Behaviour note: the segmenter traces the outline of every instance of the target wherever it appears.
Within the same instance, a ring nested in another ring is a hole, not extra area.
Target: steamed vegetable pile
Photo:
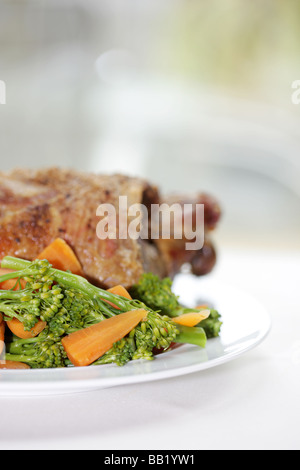
[[[193,309],[184,308],[172,291],[172,283],[170,279],[161,280],[152,274],[144,274],[137,285],[128,291],[121,285],[108,290],[104,290],[89,283],[81,274],[80,265],[70,247],[60,240],[56,240],[35,262],[29,262],[18,258],[7,257],[2,260],[0,275],[0,368],[56,368],[72,366],[78,367],[113,363],[122,366],[130,361],[138,359],[153,359],[156,354],[167,350],[177,343],[189,343],[204,348],[208,339],[219,335],[222,324],[219,313],[204,306]]]

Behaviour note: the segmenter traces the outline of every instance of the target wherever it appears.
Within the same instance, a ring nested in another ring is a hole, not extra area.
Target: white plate
[[[0,396],[47,395],[88,391],[135,383],[159,380],[191,373],[217,366],[234,359],[259,344],[266,336],[270,330],[271,322],[269,315],[257,301],[247,294],[227,285],[221,285],[208,279],[200,279],[190,275],[183,274],[177,277],[174,284],[175,291],[185,305],[194,306],[205,301],[212,303],[222,315],[223,324],[221,337],[209,340],[205,349],[189,345],[184,345],[160,355],[152,361],[133,361],[122,368],[115,365],[94,366],[82,368],[52,369],[48,370],[0,370]]]

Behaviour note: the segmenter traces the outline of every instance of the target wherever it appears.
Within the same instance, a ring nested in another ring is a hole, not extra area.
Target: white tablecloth
[[[214,279],[229,282],[251,293],[267,307],[272,317],[273,325],[271,332],[264,342],[251,351],[229,363],[210,369],[181,377],[84,393],[45,397],[0,397],[0,449],[63,449],[148,450],[255,449],[300,449],[299,425],[300,415],[300,297],[299,292],[300,270],[300,253],[232,250],[224,249],[220,254],[218,266],[211,275]]]

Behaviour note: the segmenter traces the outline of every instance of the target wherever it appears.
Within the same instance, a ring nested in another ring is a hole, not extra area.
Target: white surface
[[[298,426],[300,415],[299,397],[300,393],[300,324],[298,288],[299,280],[300,253],[243,252],[237,251],[220,253],[218,268],[207,278],[215,282],[224,282],[246,290],[264,304],[271,313],[273,325],[271,332],[265,341],[253,350],[233,361],[214,368],[179,377],[76,394],[46,397],[0,397],[1,415],[0,449],[103,449],[107,450],[128,449],[300,449]]]
[[[271,326],[270,316],[266,310],[254,299],[240,290],[209,280],[196,278],[187,274],[178,277],[174,286],[175,291],[185,305],[192,307],[205,302],[217,309],[222,315],[223,326],[221,337],[209,340],[205,348],[201,348],[191,345],[184,345],[160,355],[152,361],[132,361],[124,367],[113,365],[47,370],[27,370],[23,371],[5,370],[0,370],[0,396],[17,396],[48,395],[98,390],[115,386],[145,382],[180,376],[217,366],[233,360],[262,342],[268,333]]]

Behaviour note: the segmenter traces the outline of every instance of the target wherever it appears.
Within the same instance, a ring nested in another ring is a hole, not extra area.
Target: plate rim
[[[171,368],[170,370],[164,368],[154,371],[128,375],[114,375],[110,377],[101,377],[101,375],[91,378],[90,377],[84,378],[85,371],[91,372],[91,366],[77,369],[70,367],[70,371],[78,371],[79,375],[84,375],[80,378],[60,379],[53,380],[53,375],[61,373],[68,374],[68,369],[54,369],[14,370],[0,370],[0,397],[8,396],[56,395],[69,394],[126,385],[157,381],[186,375],[206,370],[217,367],[236,359],[258,346],[263,342],[270,332],[272,328],[272,320],[270,314],[261,303],[247,292],[230,286],[230,288],[252,300],[259,308],[264,317],[263,326],[257,329],[255,339],[245,344],[242,342],[240,347],[214,358],[194,364],[189,364]],[[171,355],[174,351],[168,351],[154,359],[157,361],[167,358],[167,354]],[[105,367],[119,367],[114,364],[109,365],[92,366],[98,371]],[[186,349],[196,350],[198,346],[187,345],[183,345],[179,348]],[[209,345],[214,341],[221,341],[222,335],[221,337],[207,340]],[[205,281],[216,286],[220,285],[219,282]],[[134,363],[149,363],[149,361],[143,360],[139,360]],[[41,376],[46,374],[46,378],[41,380]],[[227,284],[221,283],[223,288]],[[28,373],[32,376],[28,380]],[[245,337],[241,337],[241,342],[244,338]]]

